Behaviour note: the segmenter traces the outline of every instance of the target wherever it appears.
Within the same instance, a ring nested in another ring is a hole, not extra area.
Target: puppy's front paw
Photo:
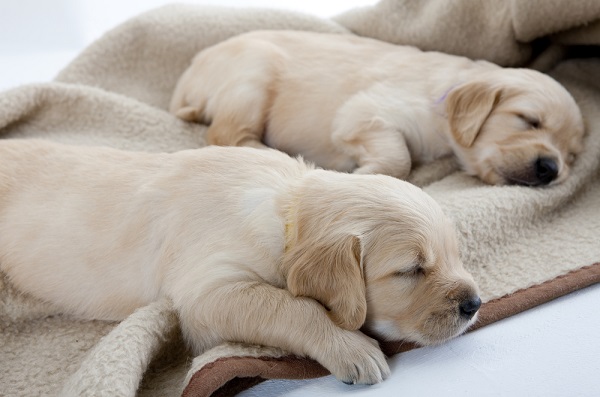
[[[347,384],[365,384],[369,385],[381,382],[389,376],[390,370],[385,357],[376,341],[368,337],[359,331],[344,331],[341,337],[335,341],[334,345],[323,351],[323,356],[319,361],[338,379]]]

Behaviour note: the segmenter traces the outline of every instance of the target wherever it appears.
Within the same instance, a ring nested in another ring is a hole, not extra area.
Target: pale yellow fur
[[[198,353],[227,340],[274,346],[316,359],[338,378],[349,383],[377,383],[386,377],[390,371],[378,344],[359,330],[363,326],[384,338],[409,340],[424,344],[440,343],[463,332],[476,316],[462,316],[458,305],[477,298],[477,288],[460,261],[454,229],[437,204],[418,188],[389,176],[357,175],[320,170],[275,150],[212,147],[169,154],[133,153],[106,148],[70,146],[35,140],[0,140],[0,267],[17,289],[61,307],[64,312],[91,319],[121,320],[138,308],[167,296],[177,311],[185,338]]]
[[[492,184],[514,183],[536,185],[561,182],[568,176],[571,163],[582,147],[583,123],[579,109],[567,91],[549,76],[527,69],[503,69],[493,64],[435,52],[423,52],[413,47],[399,46],[357,36],[287,31],[261,31],[240,35],[201,51],[181,77],[174,92],[169,111],[184,119],[210,124],[206,137],[210,144],[225,145],[269,146],[294,155],[298,154],[324,168],[357,173],[380,173],[405,179],[414,164],[424,163],[453,154],[466,172]],[[556,175],[539,170],[539,158],[555,163]]]

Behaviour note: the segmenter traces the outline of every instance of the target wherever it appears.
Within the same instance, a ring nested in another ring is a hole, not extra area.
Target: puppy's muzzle
[[[559,167],[556,160],[548,157],[539,157],[534,161],[525,169],[518,172],[510,173],[505,177],[508,183],[527,186],[540,186],[547,185],[554,181],[558,177],[559,171]]]
[[[470,320],[477,312],[481,306],[481,300],[479,296],[473,296],[464,300],[459,304],[459,308],[460,314],[464,319]]]

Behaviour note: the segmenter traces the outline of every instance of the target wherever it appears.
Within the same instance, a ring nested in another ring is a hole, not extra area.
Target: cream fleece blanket
[[[600,1],[545,0],[511,1],[383,0],[375,6],[352,10],[329,21],[301,14],[270,10],[244,10],[178,5],[157,9],[124,23],[93,44],[61,72],[54,82],[25,86],[0,94],[0,133],[3,138],[43,138],[81,145],[105,145],[125,149],[151,151],[172,151],[203,146],[204,126],[182,122],[166,112],[174,84],[197,51],[231,36],[255,29],[290,29],[365,35],[383,40],[491,60],[504,65],[525,65],[542,58],[545,65],[560,62],[551,74],[568,88],[581,106],[587,125],[586,149],[574,166],[572,176],[562,185],[548,188],[504,187],[486,186],[456,170],[450,161],[441,161],[414,171],[410,180],[424,187],[457,223],[465,264],[479,282],[486,302],[600,261],[600,59],[565,60],[570,45],[600,45]],[[140,310],[119,324],[77,320],[60,315],[51,307],[18,293],[0,274],[0,394],[13,395],[165,396],[179,394],[196,372],[218,358],[237,355],[281,357],[284,351],[227,345],[216,348],[193,360],[181,343],[176,316],[170,311],[169,302],[158,302]]]

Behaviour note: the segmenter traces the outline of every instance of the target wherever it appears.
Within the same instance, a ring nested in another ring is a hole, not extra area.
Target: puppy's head
[[[303,188],[290,212],[294,231],[289,233],[287,249],[282,266],[287,273],[288,288],[294,295],[314,298],[323,304],[332,320],[341,327],[354,330],[364,326],[385,338],[396,340],[408,340],[422,344],[439,343],[461,333],[474,321],[481,303],[476,285],[461,263],[454,229],[435,201],[417,187],[394,178],[378,175],[347,175],[321,171],[322,175]]]
[[[547,185],[561,182],[568,176],[570,167],[575,157],[582,149],[584,126],[580,111],[571,95],[558,83],[550,77],[535,71],[523,69],[499,69],[487,73],[452,89],[446,99],[446,108],[454,151],[466,172],[472,175],[476,175],[489,184],[517,184],[531,186]]]

